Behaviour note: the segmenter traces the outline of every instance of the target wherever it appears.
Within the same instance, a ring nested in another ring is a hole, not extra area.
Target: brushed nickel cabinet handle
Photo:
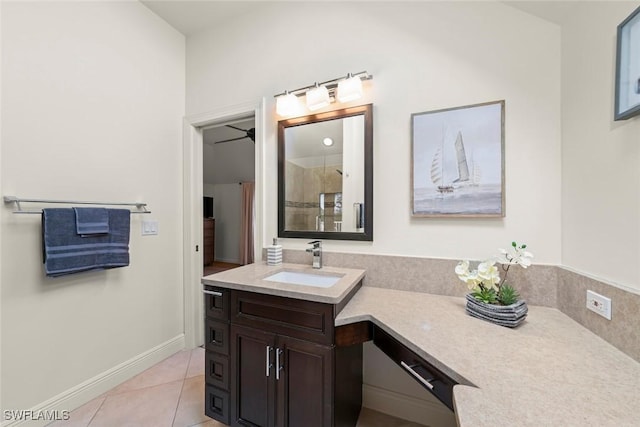
[[[283,368],[284,367],[280,366],[280,356],[283,352],[279,347],[276,351],[276,380],[278,380],[280,379],[280,375],[279,373]]]
[[[426,387],[430,390],[433,390],[434,386],[429,382],[430,381],[425,379],[412,368],[407,364],[403,361],[401,361],[401,366],[407,370],[410,374]]]
[[[267,345],[266,348],[266,358],[265,356],[266,364],[266,376],[269,377],[270,375],[270,369],[273,365],[270,362],[270,353],[273,349],[271,346]]]
[[[222,292],[214,291],[202,290],[203,293],[217,297],[221,297],[223,296]]]

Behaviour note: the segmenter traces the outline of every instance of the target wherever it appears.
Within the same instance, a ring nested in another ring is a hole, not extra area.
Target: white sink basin
[[[262,280],[272,281],[275,282],[308,286],[324,288],[328,288],[331,287],[341,279],[341,276],[318,274],[303,272],[281,271],[266,277]]]

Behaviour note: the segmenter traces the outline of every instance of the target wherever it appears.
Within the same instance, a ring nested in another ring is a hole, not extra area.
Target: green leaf
[[[512,244],[513,247],[515,248],[517,245],[515,241],[513,241]]]
[[[524,244],[520,247],[523,249],[524,249],[528,246],[525,244]]]
[[[487,304],[494,304],[498,303],[497,295],[494,289],[478,288],[480,289],[473,291],[472,295],[475,299]]]
[[[500,288],[497,298],[500,303],[504,305],[510,305],[515,303],[519,300],[520,296],[518,292],[511,285],[503,284]]]

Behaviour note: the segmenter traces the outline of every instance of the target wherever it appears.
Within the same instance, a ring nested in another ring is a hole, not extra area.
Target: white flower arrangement
[[[513,241],[509,250],[499,249],[499,254],[495,257],[479,263],[475,270],[469,271],[470,264],[469,261],[460,261],[455,268],[455,272],[461,281],[465,282],[475,298],[483,302],[491,304],[509,305],[515,303],[519,298],[518,292],[511,286],[505,283],[509,268],[513,265],[519,265],[524,268],[530,267],[533,254],[525,250],[526,244],[519,245]],[[495,263],[501,264],[504,274],[501,280],[499,269]]]

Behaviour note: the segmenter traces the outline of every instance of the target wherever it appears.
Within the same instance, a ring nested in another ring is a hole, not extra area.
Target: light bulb
[[[338,83],[337,93],[337,97],[340,102],[347,102],[355,100],[361,98],[363,93],[362,82],[359,76],[354,77],[349,74],[348,73],[348,77]]]
[[[285,95],[279,96],[276,100],[276,111],[278,115],[283,116],[291,116],[296,114],[301,111],[301,105],[296,95],[287,92]]]
[[[308,110],[314,111],[320,109],[329,105],[330,101],[328,89],[324,86],[318,86],[316,82],[316,87],[311,89],[306,92],[306,102]]]

